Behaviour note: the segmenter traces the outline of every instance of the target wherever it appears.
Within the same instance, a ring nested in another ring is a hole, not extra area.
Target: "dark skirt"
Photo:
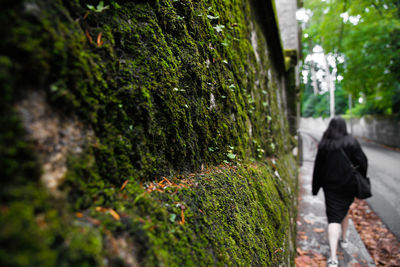
[[[325,202],[327,218],[328,218],[328,223],[341,223],[347,214],[349,210],[350,206],[354,200],[354,192],[353,188],[333,189],[324,187]]]

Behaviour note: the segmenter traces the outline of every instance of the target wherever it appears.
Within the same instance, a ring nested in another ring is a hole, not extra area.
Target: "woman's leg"
[[[328,226],[328,235],[330,248],[331,254],[331,259],[335,261],[337,261],[337,255],[336,255],[339,237],[340,235],[340,231],[341,225],[338,223],[329,223]]]
[[[348,228],[349,220],[349,214],[347,214],[345,218],[343,220],[341,224],[342,230],[342,240],[346,240],[346,233]]]

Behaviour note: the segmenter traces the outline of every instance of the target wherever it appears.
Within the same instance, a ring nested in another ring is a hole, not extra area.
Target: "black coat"
[[[312,191],[313,195],[317,195],[318,191],[322,186],[326,190],[340,191],[343,190],[343,193],[349,189],[349,185],[352,183],[351,178],[351,167],[345,158],[340,149],[344,151],[354,166],[357,166],[358,171],[364,176],[366,176],[367,172],[368,161],[358,141],[349,134],[341,139],[333,141],[328,145],[323,146],[319,145],[314,167],[312,187]]]

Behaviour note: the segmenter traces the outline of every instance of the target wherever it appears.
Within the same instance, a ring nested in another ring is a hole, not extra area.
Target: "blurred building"
[[[286,97],[289,124],[292,134],[295,134],[298,127],[299,116],[300,112],[299,89],[299,71],[298,60],[301,54],[300,45],[300,31],[296,17],[296,12],[298,8],[298,0],[276,0],[275,5],[277,14],[282,45],[284,50],[285,64],[287,80],[295,83],[287,84]]]

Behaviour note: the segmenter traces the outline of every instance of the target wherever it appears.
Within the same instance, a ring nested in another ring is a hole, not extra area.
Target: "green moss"
[[[138,262],[145,266],[164,265],[278,265],[292,257],[293,236],[288,237],[287,232],[293,233],[295,169],[287,168],[295,163],[289,154],[293,145],[278,97],[280,89],[266,51],[266,40],[248,2],[210,0],[206,1],[174,0],[140,1],[117,1],[120,8],[111,5],[106,11],[87,13],[87,5],[94,1],[35,1],[16,1],[0,11],[0,23],[12,22],[11,26],[0,30],[5,39],[0,45],[1,120],[0,149],[2,178],[1,200],[0,240],[2,247],[12,239],[14,243],[0,257],[2,263],[19,266],[28,265],[33,262],[37,265],[101,265],[106,261],[120,264],[118,253],[110,249],[109,241],[124,235],[133,247]],[[66,197],[54,200],[39,181],[40,165],[36,159],[32,142],[28,140],[12,107],[27,93],[27,88],[45,91],[49,102],[57,112],[67,117],[74,114],[95,132],[95,140],[86,146],[81,154],[69,156],[65,183],[59,187]],[[160,179],[164,175],[177,182],[188,177],[196,187],[185,189],[166,188],[164,193],[158,192],[147,193],[141,184]],[[188,176],[190,172],[200,173],[203,166],[215,166],[225,161],[240,167],[220,167],[210,172]],[[118,221],[108,212],[100,212],[109,209],[115,210],[122,218]],[[181,210],[177,203],[185,206],[185,223],[181,225]],[[251,41],[251,34],[257,35],[257,52]],[[264,164],[266,157],[276,158],[276,162]],[[127,179],[129,183],[122,192],[119,188]],[[255,160],[262,162],[255,165],[249,163]],[[280,178],[273,174],[279,172]]]

